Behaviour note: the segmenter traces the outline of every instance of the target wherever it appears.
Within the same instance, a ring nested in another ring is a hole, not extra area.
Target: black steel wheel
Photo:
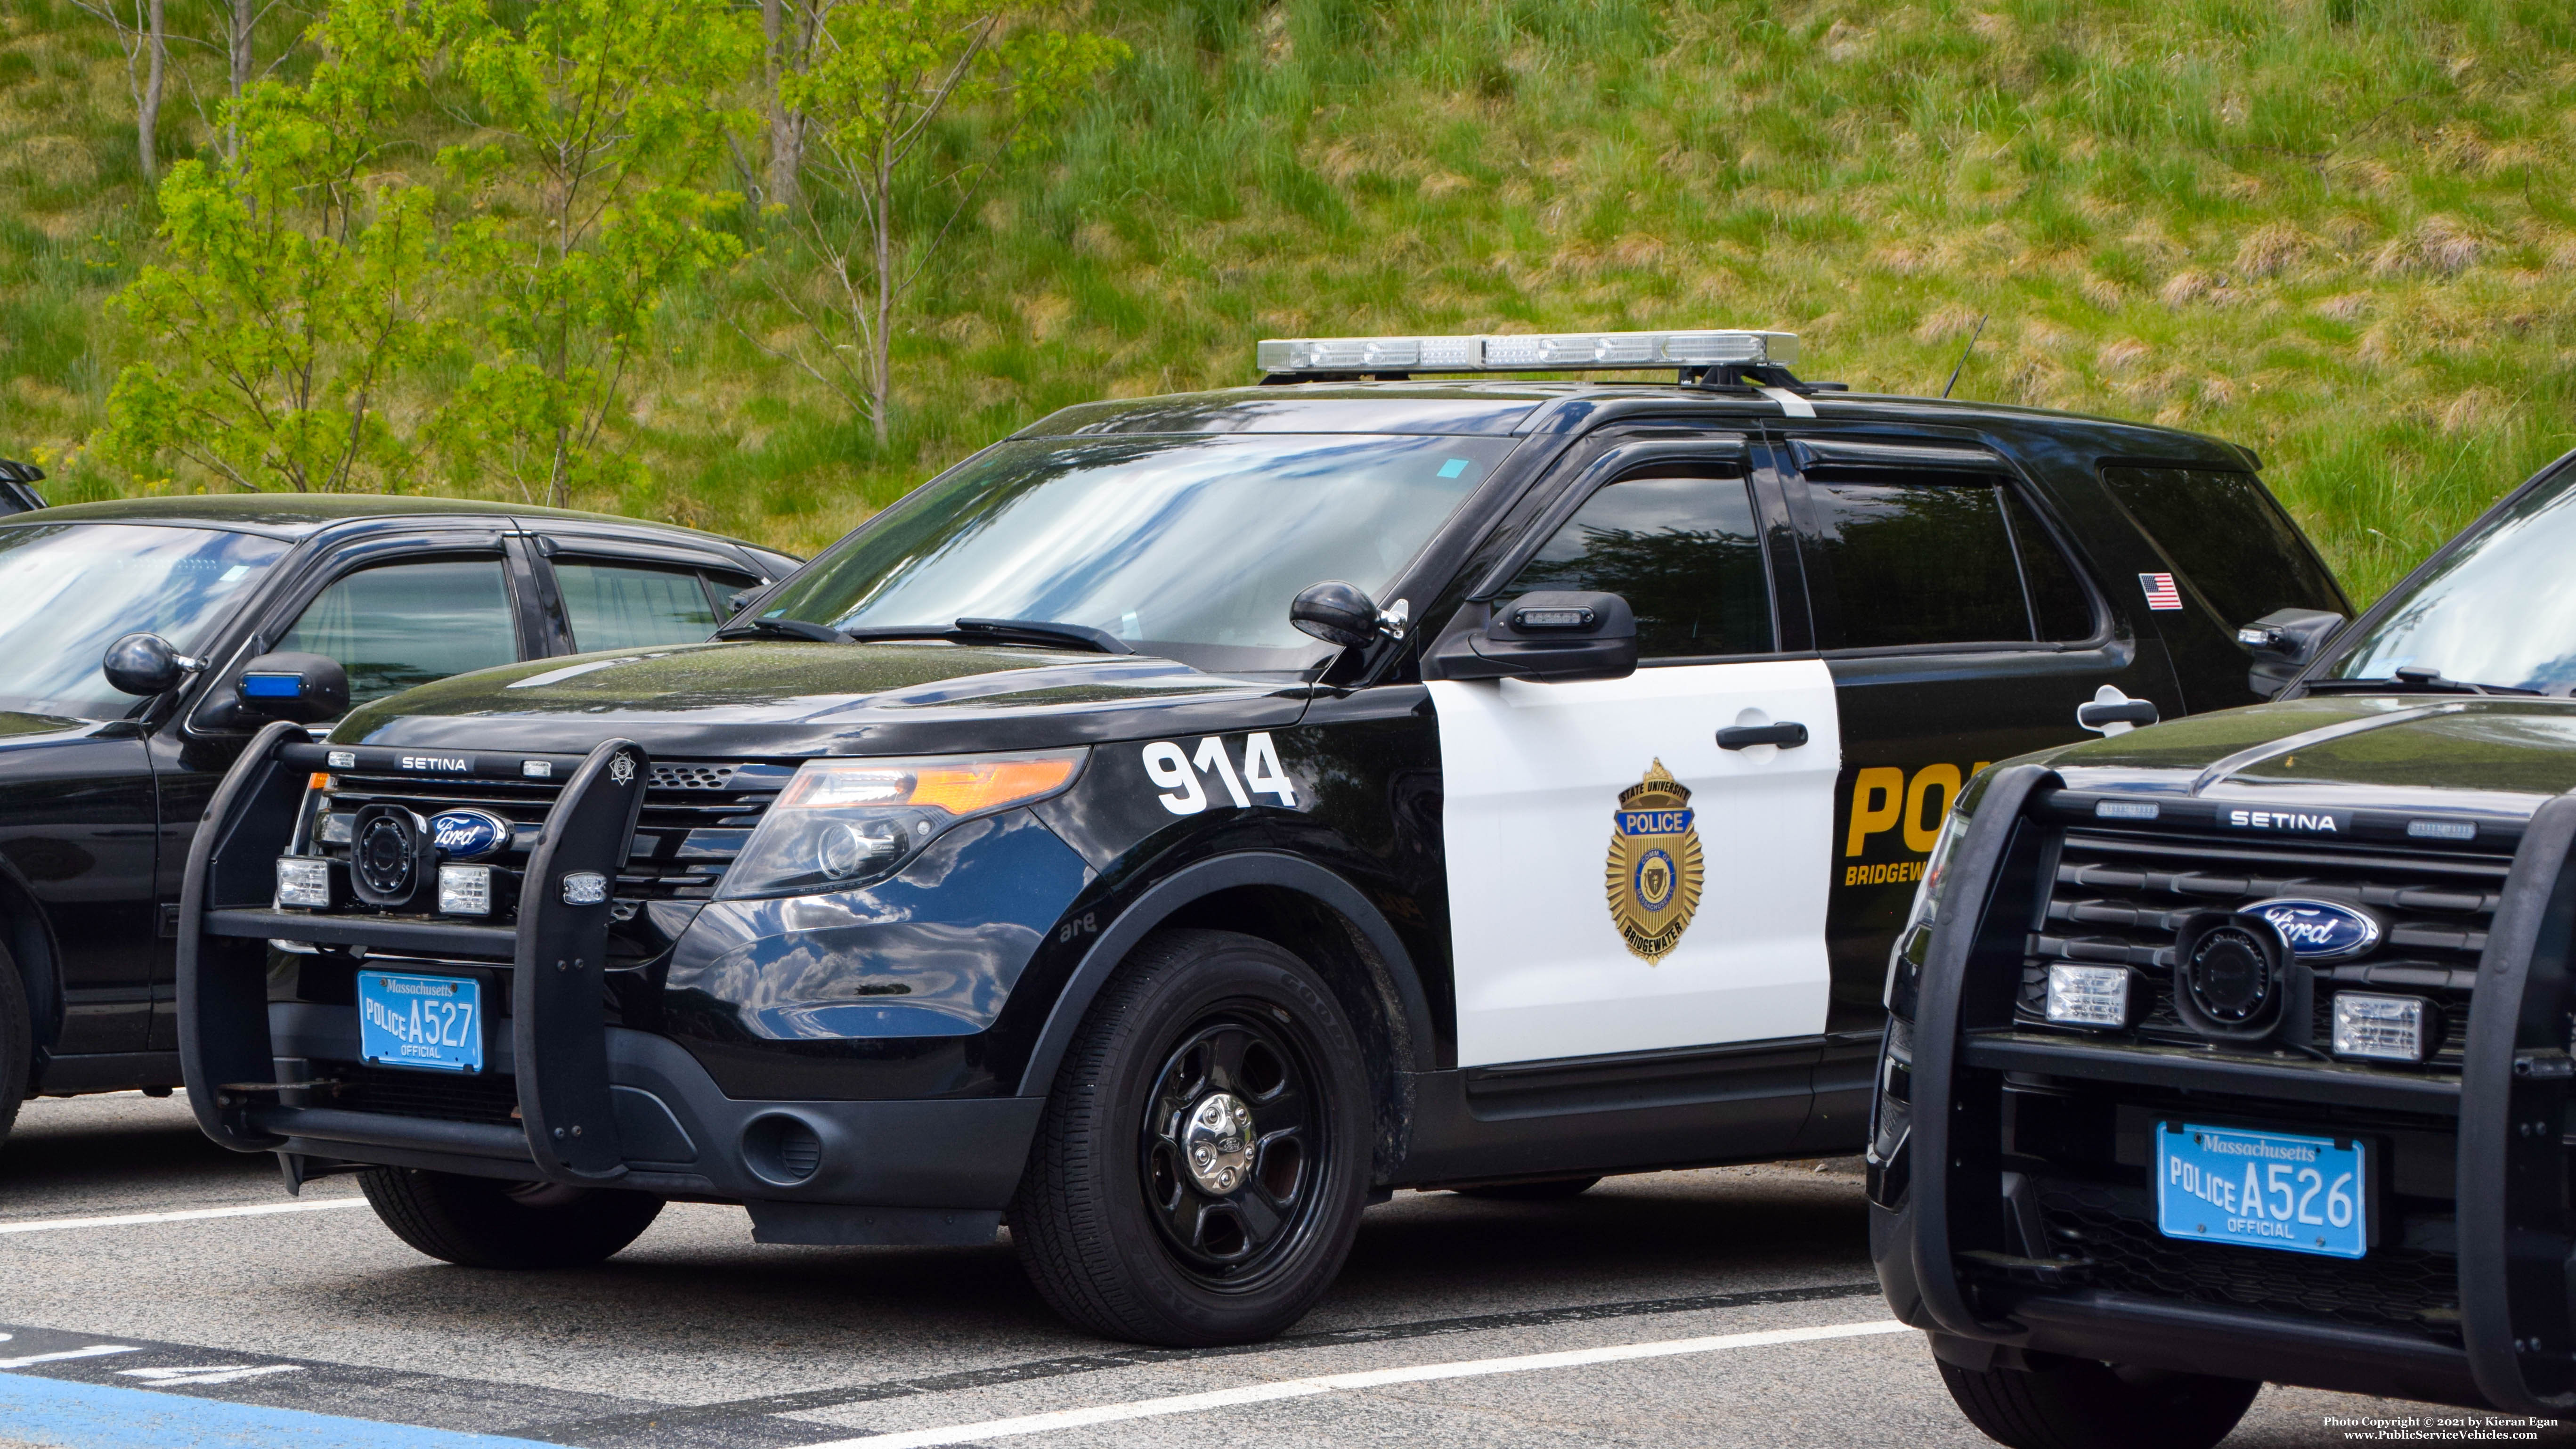
[[[1231,1292],[1253,1284],[1282,1257],[1321,1202],[1309,1164],[1327,1148],[1332,1125],[1323,1118],[1306,1047],[1256,999],[1221,1003],[1183,1036],[1164,1061],[1140,1124],[1140,1166],[1148,1204],[1176,1259],[1204,1284]]]
[[[1231,932],[1161,931],[1137,947],[1093,1004],[1058,1075],[1011,1217],[1013,1239],[1038,1290],[1065,1317],[1108,1336],[1179,1347],[1260,1341],[1292,1324],[1323,1294],[1348,1254],[1368,1182],[1371,1106],[1356,1037],[1329,989],[1302,961],[1272,943]]]

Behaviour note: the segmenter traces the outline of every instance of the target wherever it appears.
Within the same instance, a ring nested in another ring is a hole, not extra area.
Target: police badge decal
[[[1639,784],[1621,791],[1605,872],[1610,915],[1630,951],[1653,965],[1673,950],[1694,916],[1703,886],[1702,849],[1687,804],[1691,794],[1656,759]]]

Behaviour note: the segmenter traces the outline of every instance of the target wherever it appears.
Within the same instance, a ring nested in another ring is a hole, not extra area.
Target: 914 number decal
[[[1191,751],[1174,741],[1153,741],[1142,746],[1142,762],[1149,777],[1166,792],[1156,797],[1165,809],[1176,816],[1195,815],[1210,806],[1210,793],[1200,780],[1203,773],[1213,777],[1234,807],[1250,807],[1253,795],[1269,795],[1288,808],[1298,807],[1296,788],[1283,769],[1270,733],[1256,731],[1245,738],[1239,775],[1221,736],[1202,737]]]

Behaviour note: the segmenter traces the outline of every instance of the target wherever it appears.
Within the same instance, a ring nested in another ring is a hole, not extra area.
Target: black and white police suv
[[[382,1217],[413,1246],[459,1263],[531,1265],[595,1260],[633,1240],[668,1196],[745,1203],[759,1241],[824,1244],[990,1242],[1002,1218],[1049,1301],[1099,1332],[1174,1345],[1259,1339],[1301,1315],[1337,1272],[1364,1204],[1400,1185],[1568,1194],[1611,1172],[1853,1151],[1863,1142],[1887,950],[1949,800],[1985,760],[2251,697],[2236,626],[2283,607],[2343,611],[2343,595],[2233,446],[2171,431],[2004,408],[1850,394],[1793,378],[1786,335],[1704,332],[1263,342],[1271,386],[1068,408],[944,472],[753,602],[716,641],[487,670],[364,707],[319,745],[278,729],[228,779],[188,869],[181,986],[187,1076],[204,1129],[232,1148],[280,1153],[291,1179],[357,1168]],[[1681,383],[1604,385],[1406,376],[1659,367]]]
[[[2264,1380],[2563,1418],[2576,1406],[2576,1118],[2571,1118],[2576,856],[2576,600],[2565,571],[2576,544],[2576,453],[2504,500],[2347,629],[2291,611],[2247,631],[2268,678],[2292,681],[2280,700],[2001,764],[1964,791],[1890,966],[1891,1021],[1870,1158],[1874,1258],[1897,1315],[1927,1330],[1954,1397],[1989,1436],[2026,1449],[2075,1444],[2199,1449],[2227,1435]]]

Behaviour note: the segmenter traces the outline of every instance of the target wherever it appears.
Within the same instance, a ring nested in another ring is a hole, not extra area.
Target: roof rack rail
[[[1801,383],[1786,368],[1798,359],[1798,337],[1789,333],[1745,329],[1516,335],[1424,336],[1264,339],[1257,344],[1256,359],[1268,384],[1321,381],[1408,380],[1416,373],[1505,373],[1625,371],[1675,367],[1683,384],[1707,386],[1772,386],[1835,391],[1833,385]]]

